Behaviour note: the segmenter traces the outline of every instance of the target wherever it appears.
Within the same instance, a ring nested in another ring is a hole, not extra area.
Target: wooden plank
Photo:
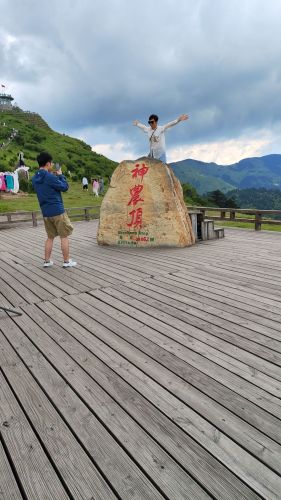
[[[31,279],[27,281],[27,286],[25,286],[25,277],[21,276],[17,272],[16,278],[6,270],[6,265],[2,260],[1,265],[1,280],[20,294],[25,300],[25,302],[34,303],[42,299],[39,296],[32,292],[31,289],[34,286],[30,283]],[[52,296],[46,292],[42,291],[42,295],[51,298]],[[38,293],[38,287],[37,290]]]
[[[188,328],[188,331],[181,335],[180,343],[189,346],[197,352],[203,353],[207,357],[211,359],[223,366],[256,384],[279,397],[280,395],[280,383],[276,381],[281,380],[281,371],[279,367],[265,360],[242,349],[234,346],[228,342],[216,337],[196,328]],[[178,331],[177,336],[181,334]],[[171,337],[173,330],[171,330]]]
[[[189,457],[185,455],[194,447],[171,421],[176,420],[178,426],[184,429],[208,450],[216,456],[247,483],[261,494],[270,494],[264,488],[268,471],[259,463],[217,429],[171,395],[168,391],[164,390],[114,351],[106,346],[87,331],[83,326],[85,322],[83,313],[79,324],[69,319],[73,309],[70,305],[64,303],[63,309],[67,315],[52,304],[41,304],[40,309],[47,311],[38,315],[37,307],[29,305],[26,309],[30,317],[34,318],[38,324],[42,324],[50,336],[63,347],[66,352],[75,360],[124,408],[173,456],[187,468]],[[197,458],[190,463],[196,467],[191,469],[194,477],[201,473]],[[159,408],[171,418],[168,422],[157,409]],[[141,397],[140,392],[144,394],[157,408]],[[269,478],[268,483],[270,486],[275,480],[274,476]],[[114,372],[121,374],[123,378],[117,377]],[[125,380],[129,375],[130,386]],[[203,480],[209,476],[204,473]],[[67,331],[63,328],[67,324]],[[219,439],[213,438],[219,435]],[[102,363],[99,358],[107,364]]]
[[[108,261],[113,262],[116,260],[119,262],[124,262],[132,268],[144,269],[145,272],[155,274],[155,265],[149,259],[143,258],[143,255],[137,253],[131,254],[130,252],[126,253],[126,257],[124,260],[124,255],[122,250],[118,248],[106,247],[96,247],[95,252],[99,251],[103,255],[105,255]],[[157,266],[157,273],[164,274],[170,272],[175,272],[179,267],[174,265],[159,262]]]
[[[55,407],[59,409],[61,414],[75,435],[102,472],[108,479],[113,488],[121,498],[130,498],[134,496],[148,500],[164,498],[160,492],[130,458],[96,417],[57,372],[52,367],[15,324],[7,320],[5,327],[10,340],[29,366],[29,369],[39,377],[39,381]],[[76,470],[75,475],[68,464],[68,472],[75,480],[75,498],[87,498],[93,496],[100,499],[115,497],[86,455],[84,460],[79,461],[79,446],[77,442],[71,446],[66,441],[66,428],[60,430],[56,438],[74,461]],[[17,389],[21,395],[21,401],[41,436],[43,441],[50,425],[58,427],[57,418],[53,417],[51,423],[47,424],[48,416],[52,411],[44,400],[46,396],[40,393],[39,386],[35,389],[32,377],[21,367],[21,377],[17,377]],[[159,462],[153,454],[149,455],[149,447],[148,452],[142,459],[151,458],[151,468],[154,457],[156,461],[154,467],[158,468],[158,475],[165,476],[166,462]],[[38,419],[39,409],[35,418],[30,407],[30,401],[39,403],[45,408],[39,423]],[[193,493],[195,498],[202,499],[208,498],[204,491],[194,483]],[[53,463],[59,464],[62,458],[58,453]],[[13,372],[8,374],[11,379],[14,375],[15,367],[13,365]],[[71,370],[68,369],[68,378],[71,378]],[[1,324],[1,330],[5,329]],[[39,362],[39,368],[35,368]],[[184,499],[184,495],[178,497]]]
[[[35,434],[13,394],[2,373],[0,371],[0,407],[1,435],[6,447],[8,450],[19,481],[26,497],[31,500],[37,500],[41,498],[53,500],[54,498],[67,499],[69,497],[59,479]],[[4,343],[2,348],[2,338],[1,340],[1,349],[6,347]]]
[[[68,491],[75,498],[83,500],[92,496],[101,500],[105,498],[111,499],[116,498],[88,456],[76,440],[71,432],[32,376],[8,343],[4,336],[0,333],[0,361],[3,372],[14,392],[33,428],[37,435],[48,456]],[[7,444],[7,448],[12,451],[15,442],[19,448],[18,453],[21,455],[26,440],[28,454],[24,456],[19,455],[18,468],[27,466],[27,489],[29,485],[29,479],[32,474],[38,474],[41,481],[33,480],[31,490],[27,492],[27,497],[36,500],[40,498],[65,498],[65,496],[54,493],[53,489],[56,484],[55,477],[51,477],[48,473],[48,461],[44,464],[35,457],[34,462],[29,459],[29,455],[33,453],[33,449],[37,452],[38,445],[30,439],[27,442],[20,425],[19,429],[15,426],[16,435],[12,441]],[[8,329],[9,339],[20,330],[15,325],[9,317],[5,322],[1,321],[1,330],[4,330],[3,323]],[[4,420],[13,421],[14,409],[8,415],[4,414]],[[41,482],[44,487],[45,492],[33,494],[33,488],[41,488]],[[62,397],[66,397],[67,388],[61,383],[60,389]],[[10,404],[11,392],[6,397],[7,404]],[[37,352],[35,363],[41,362]],[[25,441],[21,443],[20,436],[24,437]],[[32,448],[28,445],[30,441]]]
[[[224,321],[224,311],[219,308],[211,307],[205,304],[205,300],[197,301],[190,297],[181,295],[161,289],[162,288],[154,285],[153,281],[149,283],[147,281],[140,283],[131,283],[126,285],[126,288],[119,285],[116,288],[130,295],[132,290],[132,296],[153,307],[162,311],[169,313],[169,315],[201,329],[204,321],[220,326],[229,332],[236,333],[236,325],[241,323],[234,314],[230,321]],[[260,324],[255,332],[255,323],[251,322],[250,332],[248,332],[248,322],[244,322],[245,327],[243,327],[243,322],[240,326],[240,332],[243,337],[259,344],[267,346],[273,351],[276,351],[275,356],[275,362],[280,365],[281,357],[279,359],[279,354],[281,347],[281,336],[279,332],[272,329],[273,328],[263,326],[262,334],[258,333]],[[276,367],[275,375],[281,381],[281,368]],[[173,326],[182,325],[181,321],[176,321]],[[164,308],[163,304],[167,304],[168,308]],[[196,322],[197,318],[200,318],[201,322]],[[217,318],[223,318],[219,322]],[[249,343],[250,349],[252,344]]]
[[[227,291],[227,289],[222,290],[220,286],[215,287],[215,285],[211,286],[206,281],[188,278],[188,282],[186,279],[176,275],[163,276],[159,276],[152,278],[148,278],[144,281],[158,285],[165,289],[177,292],[181,294],[191,293],[195,300],[207,300],[207,303],[216,304],[221,308],[221,303],[229,312],[236,312],[241,317],[249,317],[262,324],[273,326],[277,330],[277,323],[280,329],[281,315],[281,309],[279,314],[275,306],[274,312],[264,304],[259,303],[248,294],[240,295]]]
[[[16,289],[13,288],[7,283],[3,280],[1,280],[1,292],[5,298],[12,306],[16,307],[22,305],[26,303],[25,298],[25,291],[21,289],[20,291],[21,293],[22,294],[18,293],[17,286]],[[1,302],[1,305],[5,305],[4,303],[2,304]]]
[[[33,280],[39,285],[40,285],[55,297],[60,297],[66,293],[70,294],[79,292],[80,291],[86,291],[88,287],[82,286],[74,287],[69,284],[74,282],[67,276],[62,274],[63,279],[59,279],[60,275],[60,270],[55,269],[55,273],[51,274],[50,269],[44,269],[42,265],[42,260],[40,267],[31,264],[26,258],[15,256],[7,252],[2,252],[0,255],[0,260],[6,262],[13,271],[13,275],[17,271],[26,276],[32,276]]]
[[[218,277],[224,281],[224,283],[231,283],[233,287],[233,285],[246,286],[248,291],[254,292],[255,294],[271,298],[281,291],[281,286],[272,282],[267,285],[266,280],[261,278],[259,280],[250,276],[248,278],[245,276],[241,277],[237,277],[235,273],[233,275],[229,272],[224,272],[220,270],[209,267],[200,266],[200,273],[207,276],[211,278],[215,276],[216,280]]]
[[[167,293],[160,293],[162,290],[153,285],[144,283],[129,283],[122,287],[118,285],[117,289],[128,290],[140,290],[141,293],[159,299],[160,302],[166,303],[172,307],[178,309],[177,317],[181,318],[181,311],[188,313],[193,317],[198,318],[203,321],[211,322],[212,324],[254,341],[259,344],[271,347],[269,348],[281,354],[281,337],[280,332],[271,326],[265,325],[261,325],[249,319],[245,320],[237,314],[229,313],[222,308],[207,305],[206,302],[201,303],[187,296],[184,297],[176,293],[172,294]],[[151,300],[149,303],[152,304]]]
[[[246,269],[241,268],[241,266],[231,265],[233,266],[228,265],[224,262],[214,261],[210,269],[207,259],[205,261],[201,258],[200,267],[203,273],[206,272],[218,275],[218,276],[223,275],[223,277],[239,279],[246,279],[249,284],[253,283],[262,287],[262,289],[267,287],[271,289],[280,289],[281,283],[280,279],[276,278],[276,276],[271,276],[267,273],[261,272],[260,273],[255,269],[250,266]],[[190,267],[197,268],[199,267],[199,263],[194,260],[189,261]]]
[[[129,291],[123,287],[121,291],[109,289],[105,289],[101,292],[102,296],[98,293],[90,292],[97,297],[104,297],[103,293],[107,293],[112,297],[114,297],[124,303],[124,305],[120,304],[124,311],[130,311],[133,317],[133,314],[144,322],[149,326],[152,326],[169,337],[173,336],[178,341],[182,344],[186,344],[185,339],[189,333],[200,340],[200,334],[199,329],[189,328],[189,323],[193,324],[188,314],[172,310],[171,306],[164,305],[151,299],[148,300],[139,293],[131,289]],[[276,360],[278,353],[271,352],[268,348],[265,355],[264,348],[259,346],[255,350],[255,343],[251,352],[257,351],[262,357],[268,355],[268,359]],[[280,379],[280,368],[272,366],[271,374],[273,378]],[[216,329],[213,334],[218,337],[219,335]],[[111,303],[117,304],[119,303],[111,299]],[[227,339],[228,332],[226,330],[225,337]],[[279,384],[276,384],[276,391],[279,387]],[[209,331],[212,333],[211,323]],[[254,402],[257,403],[257,401],[254,397]],[[255,377],[255,372],[251,374]],[[145,309],[146,314],[142,313]],[[270,367],[267,363],[267,369]],[[251,400],[252,396],[248,395]],[[120,285],[117,289],[121,289]],[[181,319],[177,319],[178,315]],[[254,388],[250,392],[254,392]],[[206,326],[206,331],[209,330]],[[279,410],[277,409],[279,416]],[[234,387],[235,384],[233,379]],[[258,395],[258,400],[260,400]]]
[[[244,297],[255,301],[258,308],[280,313],[280,308],[281,304],[278,300],[278,297],[266,296],[266,294],[259,294],[256,290],[254,291],[247,290],[245,286],[241,285],[236,285],[231,283],[227,283],[222,280],[207,276],[200,275],[196,272],[189,271],[187,275],[184,271],[181,275],[175,274],[172,276],[177,280],[184,280],[191,283],[198,283],[198,286],[202,284],[209,287],[211,290],[214,288],[233,295],[233,300],[244,300]]]
[[[99,261],[98,255],[94,262],[93,259],[87,255],[82,258],[83,254],[80,249],[79,253],[83,261],[83,267],[80,269],[79,259],[77,259],[78,263],[77,268],[73,269],[68,269],[67,272],[72,275],[72,283],[81,291],[86,291],[85,287],[77,286],[77,283],[84,283],[89,289],[91,281],[89,274],[93,274],[95,276],[95,280],[99,285],[103,286],[104,283],[117,282],[126,282],[131,279],[136,279],[143,274],[140,272],[136,272],[128,271],[124,268],[118,272],[114,266],[109,266],[107,262]],[[56,276],[61,276],[63,272],[65,277],[67,280],[66,270],[63,270],[56,266],[52,269],[48,269],[48,273],[56,273]],[[58,249],[54,249],[53,254],[53,260],[57,259],[61,261],[61,253]],[[42,245],[33,244],[33,252],[37,246],[38,250],[42,253],[43,249]],[[29,252],[30,250],[28,242],[21,244],[25,246]],[[93,252],[88,250],[88,255]],[[42,259],[38,259],[42,263]]]
[[[168,306],[162,306],[158,302],[159,313],[154,312],[154,316],[163,320],[172,327],[176,324],[178,329],[186,332],[187,325],[192,328],[192,333],[194,333],[193,327],[199,328],[201,330],[211,334],[247,351],[275,364],[279,365],[280,367],[281,359],[280,353],[271,349],[271,339],[260,335],[246,329],[238,329],[234,327],[235,331],[231,331],[216,325],[209,321],[176,311]],[[106,292],[110,294],[115,293],[117,296],[119,291],[107,288]],[[151,304],[151,300],[147,300],[143,299],[143,302]],[[146,310],[146,306],[142,305],[141,310]],[[237,336],[237,329],[241,333]],[[277,348],[279,348],[279,343],[277,343]]]
[[[187,329],[184,333],[182,327],[180,331],[174,328],[170,328],[168,333],[164,333],[171,339],[212,360],[219,365],[223,366],[231,372],[233,372],[254,384],[264,389],[279,398],[280,396],[280,389],[281,371],[279,367],[245,351],[217,338],[197,328]],[[236,384],[235,383],[230,385],[234,388]],[[170,352],[174,352],[173,347]],[[164,345],[167,346],[166,340]],[[183,348],[182,354],[185,353]],[[177,327],[176,323],[173,327]],[[181,353],[177,355],[180,357]]]
[[[266,280],[271,279],[267,282],[270,282],[280,284],[281,279],[276,273],[276,269],[274,269],[274,261],[272,262],[272,266],[268,267],[266,256],[261,266],[260,260],[253,260],[245,262],[245,258],[235,259],[235,261],[231,258],[232,256],[229,250],[229,259],[222,259],[223,256],[228,257],[226,250],[223,254],[221,252],[217,251],[212,261],[217,268],[233,272],[233,271],[241,276],[246,275],[247,278],[249,274],[253,277],[263,278],[266,276]],[[208,265],[208,255],[204,256],[201,256],[200,263],[204,265]],[[188,260],[192,266],[198,266],[198,262],[195,257]]]
[[[8,301],[6,296],[3,295],[3,293],[0,293],[0,304],[2,307],[11,308],[12,306],[11,302]],[[1,290],[2,292],[2,288],[1,286]]]
[[[124,377],[127,381],[126,369],[130,374],[128,367],[128,360],[150,377],[193,409],[204,418],[208,418],[216,427],[246,448],[258,458],[266,462],[269,460],[274,469],[280,466],[280,446],[264,435],[264,428],[261,421],[261,432],[254,428],[222,405],[223,398],[218,397],[216,401],[210,398],[207,390],[201,392],[195,384],[191,385],[192,380],[184,380],[170,370],[169,359],[165,365],[160,363],[163,357],[158,349],[153,349],[153,344],[142,339],[136,343],[133,332],[138,332],[138,329],[146,329],[145,325],[124,314],[119,310],[117,311],[112,307],[84,294],[79,297],[70,297],[66,298],[70,304],[67,309],[65,301],[63,309],[67,311],[67,315],[83,324],[85,328],[107,345],[126,359],[125,363],[117,362],[118,369],[124,367],[125,373]],[[122,320],[123,316],[127,322],[131,319],[132,329],[128,328]],[[256,428],[257,422],[256,415],[251,421]],[[61,309],[61,305],[55,301],[56,306]],[[188,428],[191,418],[186,420]],[[249,416],[253,416],[252,412],[248,412]],[[144,385],[149,383],[146,378]],[[238,409],[243,408],[240,403]],[[45,306],[40,304],[41,309]]]
[[[132,342],[141,350],[160,362],[165,366],[169,367],[170,371],[178,375],[188,382],[210,396],[214,399],[219,402],[239,416],[260,429],[281,444],[281,433],[278,418],[271,415],[230,389],[199,371],[188,363],[183,361],[156,344],[152,341],[138,335],[131,329],[127,339]],[[101,300],[106,304],[105,308],[109,317],[103,317],[103,324],[109,320],[108,328],[112,329],[113,319],[117,315],[119,321],[121,316],[120,312],[126,311],[127,316],[126,320],[127,324],[134,316],[137,320],[139,316],[141,323],[146,323],[144,312],[139,314],[137,309],[129,306],[125,303],[102,291],[94,291],[90,293],[100,300],[90,302],[94,303],[97,309],[104,309]],[[160,321],[149,318],[150,324],[153,328],[149,331],[153,339],[153,330],[157,330],[162,327]],[[126,330],[119,325],[116,330],[121,337],[126,336]],[[74,303],[76,297],[65,297],[68,302]],[[83,295],[84,300],[88,301],[88,295]],[[97,318],[98,314],[96,310],[94,317]],[[117,311],[113,311],[116,307]]]
[[[12,471],[7,457],[2,444],[0,440],[0,500],[22,500],[22,496],[20,492],[19,488],[14,475]]]
[[[77,498],[69,486],[71,480],[62,475],[63,465],[57,466],[55,450],[48,447],[37,414],[38,391],[70,431],[74,441],[93,466],[102,463],[93,456],[100,425],[109,430],[114,442],[135,466],[155,494],[171,499],[180,495],[184,498],[204,494],[216,498],[250,498],[254,495],[264,498],[279,498],[281,468],[280,399],[281,363],[281,295],[281,276],[280,235],[243,230],[226,230],[225,240],[202,243],[185,249],[118,249],[98,247],[96,240],[97,221],[76,223],[71,242],[72,256],[78,256],[83,265],[67,272],[56,266],[46,271],[41,269],[44,233],[43,225],[35,229],[24,227],[2,231],[1,248],[6,275],[15,279],[12,283],[5,279],[0,300],[10,304],[22,302],[29,316],[9,318],[3,313],[0,317],[0,327],[13,345],[5,344],[5,377],[36,434],[42,448],[65,491]],[[112,484],[110,467],[98,465],[97,472],[107,476],[112,494],[122,498],[123,492],[119,478]],[[25,290],[32,292],[33,282],[38,300],[25,301]],[[56,243],[53,258],[61,260],[60,247]],[[190,484],[197,488],[194,495],[183,479],[190,477]],[[148,449],[157,459],[157,463],[148,460]],[[89,427],[86,432],[80,422],[90,420]],[[26,396],[31,389],[34,401]],[[133,479],[130,494],[135,495]],[[174,478],[168,485],[168,477]]]
[[[33,318],[37,316],[38,312],[34,308],[32,320],[23,315],[22,321],[17,322],[30,338],[38,344],[38,348],[43,351],[61,374],[68,379],[69,383],[82,399],[87,402],[87,406],[93,411],[119,442],[122,442],[127,452],[151,478],[158,486],[161,491],[170,498],[206,498],[204,493],[194,480],[175,463],[166,452],[148,436],[146,425],[141,427],[104,391],[85,372],[85,365],[88,361],[89,353],[84,352],[82,369],[63,351],[34,323]],[[198,463],[195,468],[196,457],[201,457],[200,462],[205,457],[206,465],[201,465],[204,476],[212,467],[217,476],[215,480],[211,480],[211,492],[217,492],[220,497],[228,484],[232,483],[233,489],[243,496],[244,486],[237,482],[235,477],[230,474],[214,460],[203,453],[200,448],[190,441],[189,444],[190,448],[189,452],[190,456],[186,455],[186,460],[190,465],[193,477],[198,469]],[[42,367],[39,371],[34,369],[34,375],[43,382]],[[188,464],[182,461],[182,465],[186,468]],[[122,458],[121,452],[119,453],[119,462]],[[111,445],[111,455],[113,455],[113,450]],[[110,470],[107,474],[111,476]],[[49,329],[48,333],[53,332]],[[146,422],[150,421],[147,417]]]
[[[5,269],[9,271],[13,276],[15,273],[15,271],[21,275],[25,276],[27,282],[31,283],[30,285],[33,291],[36,289],[39,293],[43,300],[46,300],[44,294],[45,291],[50,294],[51,297],[61,297],[63,294],[62,290],[56,287],[52,284],[48,282],[45,277],[47,273],[37,274],[33,272],[31,273],[29,269],[22,260],[21,263],[18,258],[15,263],[15,259],[9,254],[3,254],[3,251],[0,256],[0,266],[2,270],[3,261],[6,265]],[[32,284],[30,281],[30,276],[32,276]]]
[[[36,257],[29,255],[30,248],[28,243],[28,251],[18,250],[16,252],[13,246],[6,248],[13,257],[12,261],[21,263],[27,268],[32,275],[44,276],[46,280],[59,286],[65,293],[74,293],[78,291],[86,291],[90,288],[94,287],[94,283],[98,286],[102,286],[105,284],[109,285],[118,282],[118,280],[110,278],[104,279],[104,275],[97,270],[94,274],[96,276],[94,280],[90,279],[89,273],[85,270],[80,271],[79,267],[75,269],[75,273],[71,272],[72,270],[67,270],[62,269],[62,266],[54,265],[54,268],[43,269],[43,261],[41,257]],[[61,254],[57,254],[60,261],[61,259]]]

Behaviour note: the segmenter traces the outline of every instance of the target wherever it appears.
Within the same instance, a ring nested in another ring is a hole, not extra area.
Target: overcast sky
[[[114,160],[134,159],[148,152],[147,136],[131,124],[135,118],[146,124],[150,113],[159,114],[159,123],[163,124],[183,113],[188,113],[191,118],[166,132],[167,156],[168,162],[187,158],[229,164],[246,157],[281,152],[281,66],[280,62],[281,36],[281,0],[173,0],[39,0],[0,0],[1,13],[0,30],[0,79],[22,109],[38,112],[54,130],[85,140],[95,150]]]

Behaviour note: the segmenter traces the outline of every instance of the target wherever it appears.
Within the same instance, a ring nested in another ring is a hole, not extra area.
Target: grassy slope
[[[17,164],[19,151],[23,151],[26,163],[33,172],[37,167],[36,157],[40,151],[46,150],[52,154],[54,161],[60,163],[64,171],[70,171],[74,174],[74,178],[80,179],[84,175],[91,177],[103,175],[102,176],[106,177],[110,175],[117,164],[103,156],[92,151],[90,146],[82,141],[53,131],[43,119],[38,115],[34,113],[27,113],[20,110],[0,112],[0,143],[7,142],[7,138],[11,133],[13,128],[18,129],[18,135],[4,149],[0,149],[0,170],[13,170]]]

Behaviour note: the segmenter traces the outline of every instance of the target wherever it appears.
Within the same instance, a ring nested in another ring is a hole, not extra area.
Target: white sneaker
[[[43,267],[45,268],[53,266],[53,261],[49,260],[51,261],[44,261]]]
[[[69,261],[63,263],[63,268],[74,267],[78,264],[76,263],[78,262],[72,261],[72,259],[69,259]]]

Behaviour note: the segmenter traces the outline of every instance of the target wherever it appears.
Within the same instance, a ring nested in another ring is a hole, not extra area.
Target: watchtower
[[[0,110],[12,109],[12,101],[15,99],[9,94],[7,94],[2,92],[1,94],[0,92]]]

